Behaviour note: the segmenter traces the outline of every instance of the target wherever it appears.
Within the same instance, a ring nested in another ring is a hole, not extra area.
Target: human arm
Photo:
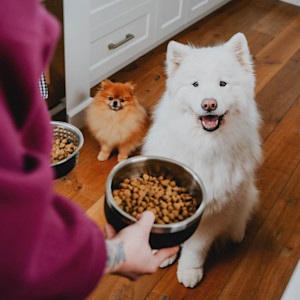
[[[20,1],[0,0],[0,128],[0,237],[0,299],[82,299],[90,293],[102,276],[106,260],[105,241],[97,225],[87,218],[83,210],[69,200],[55,193],[53,185],[54,173],[49,165],[52,142],[52,130],[46,103],[41,97],[38,87],[38,80],[48,63],[59,32],[58,23],[42,7],[37,0]]]

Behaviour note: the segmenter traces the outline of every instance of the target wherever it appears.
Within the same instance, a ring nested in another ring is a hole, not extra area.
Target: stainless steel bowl
[[[127,178],[139,178],[141,174],[146,173],[152,176],[157,176],[172,177],[176,182],[178,186],[185,187],[190,194],[197,200],[199,206],[195,213],[189,218],[177,223],[165,224],[153,224],[150,236],[150,244],[153,249],[157,249],[179,245],[191,236],[195,231],[200,221],[205,206],[206,194],[204,187],[200,178],[188,167],[174,160],[161,157],[151,156],[136,156],[121,162],[113,168],[108,177],[106,183],[105,206],[105,213],[108,223],[112,224],[117,232],[126,226],[132,224],[138,220],[121,209],[114,200],[112,193],[113,190],[118,188],[120,183]]]
[[[55,163],[50,165],[55,169],[55,178],[59,178],[64,176],[68,174],[76,165],[79,157],[79,152],[83,145],[84,141],[83,135],[80,130],[76,127],[66,122],[56,121],[51,122],[53,129],[54,140],[58,138],[61,140],[65,138],[72,143],[77,146],[77,149],[69,156]]]

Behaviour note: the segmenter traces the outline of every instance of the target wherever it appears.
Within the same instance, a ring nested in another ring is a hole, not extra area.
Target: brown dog
[[[118,148],[118,162],[127,159],[130,154],[139,147],[146,133],[147,115],[145,108],[140,104],[138,100],[134,95],[134,85],[130,82],[122,83],[118,82],[114,83],[107,79],[101,83],[99,92],[95,95],[94,100],[87,109],[86,114],[86,119],[89,130],[100,144],[101,148],[98,157],[99,162],[107,160],[114,149]]]

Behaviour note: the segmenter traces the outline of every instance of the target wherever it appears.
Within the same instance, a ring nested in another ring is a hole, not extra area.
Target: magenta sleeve
[[[84,299],[96,285],[103,273],[106,261],[105,241],[98,226],[88,218],[80,207],[54,192],[53,182],[54,174],[49,165],[52,142],[52,131],[46,103],[41,97],[38,86],[38,79],[49,62],[59,34],[59,26],[57,21],[43,9],[38,0],[0,0],[0,299]]]

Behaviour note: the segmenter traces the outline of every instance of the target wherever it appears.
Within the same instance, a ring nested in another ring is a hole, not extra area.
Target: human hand
[[[116,234],[112,226],[108,224],[105,227],[105,233],[107,238],[106,242],[107,248],[107,254],[108,258],[105,273],[112,273],[122,275],[134,280],[145,274],[151,274],[155,272],[161,263],[170,257],[176,254],[179,250],[178,246],[158,250],[155,254],[153,252],[149,244],[149,237],[151,229],[155,219],[153,212],[146,211],[141,216],[138,222],[125,228]]]

